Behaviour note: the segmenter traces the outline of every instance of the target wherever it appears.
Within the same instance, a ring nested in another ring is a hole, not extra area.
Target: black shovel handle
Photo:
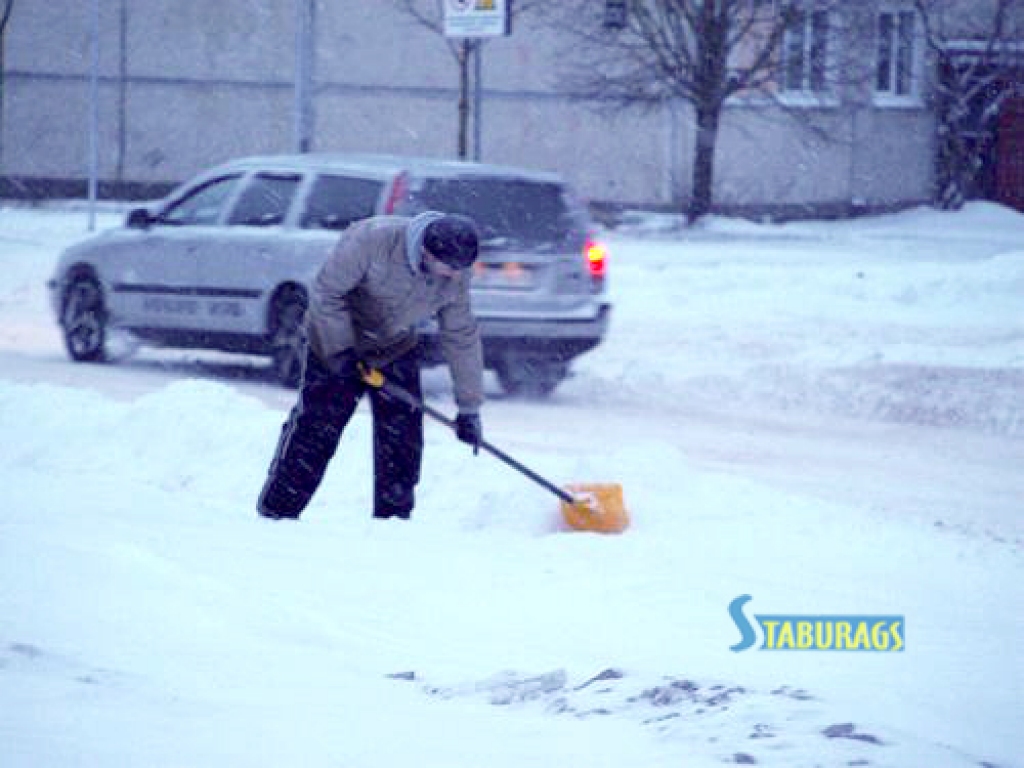
[[[415,396],[400,386],[380,377],[380,383],[375,379],[371,381],[365,375],[364,378],[368,384],[379,388],[389,395],[426,414],[454,431],[456,427],[455,421]],[[577,501],[572,495],[552,483],[501,450],[482,439],[478,446],[557,496],[563,501],[571,504]]]

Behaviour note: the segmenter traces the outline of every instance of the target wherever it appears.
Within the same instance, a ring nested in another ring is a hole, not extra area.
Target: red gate
[[[999,118],[997,136],[995,180],[995,196],[997,201],[1024,212],[1024,96],[1015,96],[1006,102]]]

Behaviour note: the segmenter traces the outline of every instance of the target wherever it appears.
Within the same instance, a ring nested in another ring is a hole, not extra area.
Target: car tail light
[[[409,189],[409,180],[407,172],[402,172],[395,177],[387,200],[384,207],[384,214],[394,214],[398,205],[406,195]]]
[[[594,282],[598,284],[604,279],[606,272],[608,251],[605,246],[592,238],[588,237],[584,246],[584,254],[589,273]]]

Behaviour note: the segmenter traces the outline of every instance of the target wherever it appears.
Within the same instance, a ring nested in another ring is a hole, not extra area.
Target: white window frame
[[[817,107],[837,104],[835,69],[840,42],[837,34],[838,26],[834,13],[813,2],[808,2],[800,10],[804,15],[798,32],[787,28],[780,44],[776,80],[776,98],[788,106],[802,106]],[[790,69],[794,62],[791,56],[795,43],[800,45],[798,72],[794,72]],[[822,51],[817,67],[815,63],[819,47]],[[818,83],[812,82],[817,70],[820,79]],[[817,26],[824,19],[824,29]],[[799,40],[794,39],[799,33]]]
[[[902,107],[914,107],[923,105],[922,84],[923,80],[924,44],[920,17],[911,4],[889,4],[880,7],[875,17],[874,66],[872,76],[872,88],[874,103],[879,106]],[[888,18],[887,29],[883,29],[883,18]]]

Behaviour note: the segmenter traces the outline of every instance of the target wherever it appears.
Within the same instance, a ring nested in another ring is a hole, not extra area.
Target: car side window
[[[217,223],[224,205],[237,185],[240,177],[236,175],[212,180],[192,191],[165,210],[160,217],[160,223],[172,225],[211,225]]]
[[[253,176],[243,190],[228,219],[228,225],[271,226],[283,223],[302,177],[297,174],[260,173]]]
[[[374,215],[384,186],[383,181],[325,174],[317,178],[311,191],[306,209],[299,224],[304,228],[338,230],[343,230],[354,222]]]

